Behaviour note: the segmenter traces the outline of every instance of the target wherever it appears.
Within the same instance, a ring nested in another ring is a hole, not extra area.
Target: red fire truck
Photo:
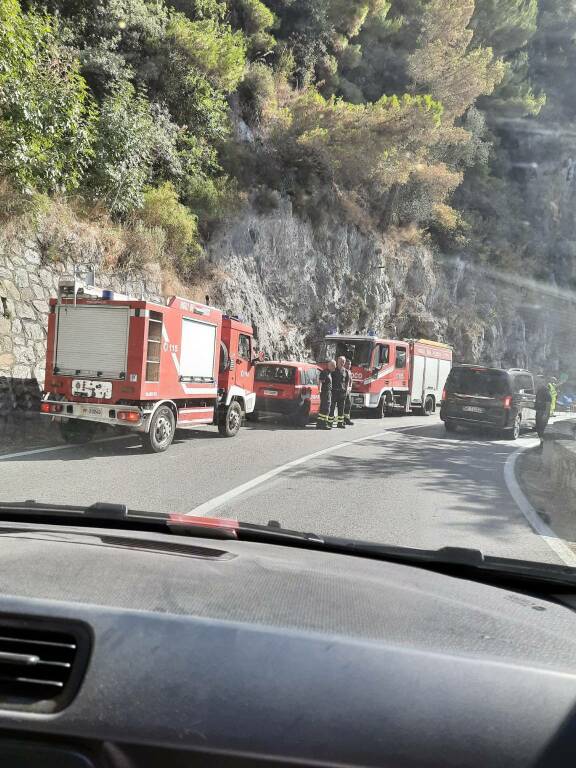
[[[166,450],[173,440],[175,429],[214,423],[222,436],[234,436],[239,430],[243,414],[252,412],[255,404],[253,332],[251,327],[213,307],[173,296],[165,305],[133,299],[106,291],[81,287],[74,281],[61,281],[58,298],[50,302],[45,383],[41,412],[58,417],[63,437],[69,442],[83,442],[91,438],[98,424],[128,427],[140,433],[145,447],[154,453]]]
[[[354,410],[368,410],[377,418],[399,411],[419,413],[423,415],[431,415],[440,404],[444,385],[452,365],[452,349],[448,345],[428,340],[395,340],[367,336],[333,334],[326,336],[318,361],[323,364],[342,355],[351,360],[353,381],[352,406]]]

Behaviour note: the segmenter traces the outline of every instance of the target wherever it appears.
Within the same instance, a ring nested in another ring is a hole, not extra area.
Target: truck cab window
[[[247,360],[251,360],[250,349],[250,337],[241,333],[239,336],[238,349],[238,356],[243,359]]]
[[[400,347],[396,349],[396,368],[405,368],[406,366],[407,353],[406,348],[400,348]]]
[[[389,345],[380,345],[377,349],[376,356],[376,367],[381,367],[389,362]]]

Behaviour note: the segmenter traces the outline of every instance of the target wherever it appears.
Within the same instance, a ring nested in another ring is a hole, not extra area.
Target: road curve
[[[74,447],[0,457],[0,501],[32,499],[49,503],[90,504],[98,501],[121,502],[133,509],[213,515],[260,523],[278,520],[284,527],[416,547],[466,546],[480,548],[487,554],[558,562],[558,557],[528,523],[509,492],[503,470],[508,457],[531,437],[524,436],[517,443],[495,440],[491,436],[463,434],[447,435],[437,417],[394,417],[379,421],[358,418],[354,427],[325,433],[309,427],[302,431],[274,421],[246,425],[235,439],[221,439],[212,427],[180,432],[168,452],[156,456],[144,453],[136,436]]]

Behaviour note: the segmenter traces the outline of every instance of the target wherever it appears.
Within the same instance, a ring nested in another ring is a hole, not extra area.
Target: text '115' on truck
[[[234,436],[239,430],[243,415],[253,411],[255,402],[253,332],[251,327],[213,307],[173,296],[165,305],[130,298],[100,289],[81,287],[73,280],[60,283],[58,298],[51,300],[48,327],[45,390],[41,404],[41,412],[58,418],[64,439],[70,442],[84,442],[92,437],[99,424],[127,427],[141,434],[144,447],[153,452],[165,451],[172,442],[176,428],[189,428],[201,424],[215,424],[222,436]]]
[[[370,336],[332,334],[325,337],[319,358],[320,365],[326,365],[327,361],[343,356],[350,360],[353,383],[351,400],[353,410],[370,411],[377,419],[396,412],[417,413],[430,416],[440,406],[444,386],[452,365],[452,348],[442,343],[425,340],[394,340]]]

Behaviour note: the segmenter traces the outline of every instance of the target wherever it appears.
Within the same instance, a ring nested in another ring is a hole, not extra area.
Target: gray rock
[[[14,281],[15,285],[19,288],[26,288],[29,284],[28,271],[23,268],[17,268],[14,273]]]
[[[31,378],[31,370],[30,366],[18,364],[12,368],[12,377],[16,379],[27,379]]]
[[[36,314],[31,304],[23,302],[17,302],[13,305],[15,306],[14,313],[19,319],[25,319],[36,320]]]
[[[35,322],[24,321],[24,332],[27,338],[36,341],[40,341],[46,339],[46,331],[44,327]]]
[[[32,364],[36,363],[36,356],[33,347],[28,345],[26,346],[14,346],[14,355],[16,359],[17,364]]]

